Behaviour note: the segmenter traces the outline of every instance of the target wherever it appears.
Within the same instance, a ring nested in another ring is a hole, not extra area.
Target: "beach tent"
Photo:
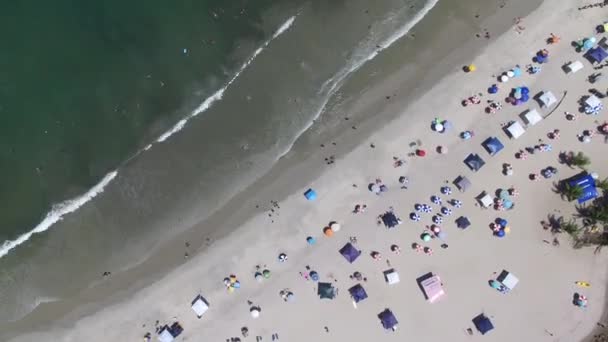
[[[349,289],[349,292],[355,303],[357,303],[364,300],[364,299],[368,298],[368,296],[364,288],[359,284],[357,284]]]
[[[381,218],[384,224],[387,228],[393,228],[399,225],[399,220],[395,215],[393,212],[389,211],[389,212],[384,213]]]
[[[424,294],[426,299],[431,303],[432,303],[441,298],[445,294],[440,278],[436,275],[430,272],[417,279],[419,285],[422,290]]]
[[[192,301],[191,306],[193,310],[196,314],[198,318],[201,318],[203,315],[209,308],[208,304],[204,298],[199,294],[196,298]]]
[[[456,221],[457,227],[463,229],[464,229],[468,228],[471,224],[471,223],[467,217],[463,216],[460,216]]]
[[[486,208],[491,206],[493,203],[493,197],[488,194],[484,191],[477,197],[478,200],[481,205]]]
[[[358,250],[349,242],[340,249],[339,252],[348,262],[352,263],[360,256],[362,252]]]
[[[505,270],[503,270],[497,278],[497,281],[504,285],[506,287],[510,290],[512,290],[516,286],[519,281],[519,280],[516,276],[509,272]]]
[[[491,156],[495,155],[504,148],[504,145],[495,137],[491,137],[487,139],[482,143],[483,146]]]
[[[383,327],[388,330],[389,329],[394,331],[397,330],[398,321],[397,321],[395,315],[388,309],[383,310],[378,316],[381,322]]]
[[[310,201],[312,201],[316,199],[317,197],[317,193],[312,189],[308,189],[304,194],[305,198]]]
[[[589,107],[596,107],[602,104],[601,100],[596,96],[594,95],[590,95],[585,99],[584,104]]]
[[[390,285],[392,285],[400,282],[399,274],[393,269],[390,269],[383,272],[384,273],[385,281]]]
[[[532,126],[539,122],[543,119],[536,109],[526,111],[524,114],[521,115],[523,120],[527,125]]]
[[[476,316],[472,321],[475,326],[479,332],[483,335],[484,335],[488,332],[494,329],[494,327],[490,319],[483,314],[479,314],[481,315]]]
[[[336,291],[334,287],[333,287],[331,283],[324,283],[320,282],[322,283],[318,283],[318,294],[321,299],[334,299],[336,295]]]
[[[175,338],[174,337],[169,330],[168,326],[164,326],[159,333],[158,338],[159,341],[162,342],[173,342]]]
[[[571,74],[575,73],[583,68],[583,63],[577,60],[576,60],[565,65],[564,68],[567,74]]]
[[[539,95],[538,99],[541,105],[541,107],[545,108],[549,108],[550,107],[557,102],[557,99],[552,92],[548,91],[544,91]]]
[[[525,130],[519,121],[513,121],[506,129],[511,138],[516,139],[518,138],[525,133]]]
[[[482,168],[485,164],[485,161],[480,157],[476,154],[474,154],[470,153],[464,161],[465,164],[473,171],[477,171]]]
[[[595,198],[599,196],[596,186],[595,179],[590,175],[584,172],[570,178],[565,181],[572,187],[578,186],[583,189],[582,195],[578,199],[578,203],[583,203],[587,201]]]
[[[608,38],[604,37],[598,42],[598,44],[599,46],[605,50],[608,50]],[[608,24],[604,24],[604,27],[608,27]],[[605,32],[608,32],[608,31],[605,30]]]
[[[469,179],[463,176],[458,176],[453,182],[458,189],[462,192],[464,192],[472,186],[472,184]]]
[[[594,48],[589,50],[587,54],[587,58],[593,63],[600,63],[605,59],[608,57],[608,52],[607,52],[602,48],[598,46]]]

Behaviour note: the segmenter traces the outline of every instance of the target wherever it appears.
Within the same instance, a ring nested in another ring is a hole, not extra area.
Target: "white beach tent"
[[[552,92],[548,91],[543,91],[539,97],[539,100],[544,108],[548,108],[550,107],[557,102],[557,99]]]
[[[571,74],[575,73],[583,68],[584,65],[580,61],[576,60],[575,61],[568,63],[565,67],[566,72],[567,74]]]
[[[510,136],[515,139],[519,138],[519,137],[525,133],[525,130],[519,121],[514,121],[514,122],[510,124],[507,128],[507,130]]]
[[[519,280],[516,276],[509,272],[505,270],[503,270],[499,276],[498,275],[497,281],[501,283],[510,290],[513,290],[517,284],[518,284]]]
[[[590,95],[585,101],[585,105],[594,108],[592,107],[596,107],[601,104],[601,100],[596,96],[594,95]]]
[[[391,269],[386,271],[385,270],[384,274],[386,282],[390,285],[392,285],[400,282],[399,274],[393,269]]]
[[[165,328],[160,332],[158,336],[158,340],[161,342],[173,342],[175,339],[168,329]]]
[[[208,304],[200,294],[193,300],[191,307],[196,314],[198,318],[201,318],[203,315],[209,308]]]
[[[483,207],[486,208],[487,208],[493,205],[493,200],[492,196],[491,196],[484,191],[478,196],[478,200]]]
[[[522,116],[523,121],[524,120],[527,125],[532,126],[539,122],[543,119],[536,109],[526,111]]]

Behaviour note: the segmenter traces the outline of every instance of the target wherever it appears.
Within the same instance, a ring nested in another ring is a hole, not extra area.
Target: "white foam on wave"
[[[30,239],[32,235],[46,231],[54,224],[62,219],[64,215],[68,214],[75,211],[83,205],[91,200],[104,191],[104,188],[117,176],[117,170],[109,173],[97,184],[84,194],[80,196],[60,203],[53,206],[50,212],[46,216],[35,228],[28,232],[19,236],[17,239],[5,241],[0,248],[0,258],[4,256],[16,247]]]
[[[391,35],[378,44],[373,44],[372,48],[367,48],[364,53],[353,53],[354,58],[351,58],[350,63],[346,63],[346,66],[340,70],[324,83],[321,88],[322,100],[315,114],[309,123],[295,135],[294,139],[278,157],[279,159],[286,155],[293,147],[298,138],[303,134],[313,125],[315,120],[322,114],[329,101],[335,93],[342,85],[349,75],[361,68],[366,63],[374,59],[382,51],[388,48],[405,35],[435,7],[439,0],[429,0],[421,10],[409,21],[400,27]],[[395,19],[392,16],[384,21],[390,21]]]

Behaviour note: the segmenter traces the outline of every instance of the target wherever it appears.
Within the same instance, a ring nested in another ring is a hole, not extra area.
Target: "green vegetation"
[[[570,157],[569,164],[572,166],[576,166],[582,169],[586,169],[586,168],[590,163],[590,158],[581,152],[577,152],[576,154],[572,154]]]
[[[559,191],[562,196],[562,198],[565,197],[568,201],[572,201],[579,198],[583,193],[583,188],[577,185],[576,186],[572,186],[568,183],[564,183],[559,190]]]

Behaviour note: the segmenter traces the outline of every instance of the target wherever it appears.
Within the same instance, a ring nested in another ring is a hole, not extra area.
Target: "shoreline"
[[[261,179],[255,182],[255,184],[247,189],[232,200],[221,210],[201,224],[208,226],[216,222],[223,221],[224,225],[240,226],[239,222],[240,219],[246,221],[245,219],[253,210],[251,205],[253,204],[251,199],[247,199],[245,194],[258,193],[259,188],[274,182],[271,181],[264,183],[270,179],[276,182],[273,186],[280,189],[288,185],[297,188],[304,188],[305,179],[301,179],[301,183],[292,183],[289,178],[293,178],[294,177],[278,177],[278,179],[272,179],[279,174],[299,172],[293,169],[305,168],[306,176],[313,178],[317,178],[310,174],[317,175],[318,172],[310,172],[311,168],[308,164],[312,163],[314,159],[318,159],[320,152],[316,152],[306,149],[307,142],[311,147],[312,145],[311,140],[315,140],[319,137],[315,137],[312,132],[309,137],[303,138],[304,142],[300,146],[296,146],[293,153],[289,153],[285,158],[283,164],[293,163],[292,158],[296,158],[300,154],[306,156],[306,160],[303,162],[293,164],[289,166],[280,165],[285,168],[283,169],[277,166],[273,173],[272,171]],[[335,135],[336,139],[341,141],[335,153],[338,163],[353,150],[362,147],[357,144],[357,141],[343,142],[342,141],[349,141],[348,132],[340,135]],[[359,123],[358,122],[357,134],[364,135],[366,134],[360,132],[365,132],[371,134],[379,130],[385,130],[387,125],[392,125],[396,119],[388,120],[382,124],[377,122],[372,118],[368,118]],[[193,231],[189,231],[173,239],[174,241],[168,244],[174,247],[183,242],[181,241],[191,241],[191,239],[187,237],[197,235],[197,232]],[[238,229],[231,232],[217,232],[217,238],[212,238],[213,241],[217,241],[218,244],[227,242],[225,240],[226,235],[234,235],[238,230]],[[241,214],[236,217],[232,217],[227,221],[222,217],[225,217],[226,213],[235,210],[234,208],[229,208],[231,205],[237,207],[236,211]],[[174,255],[176,252],[164,251],[157,252],[165,257],[171,254],[173,259],[179,259],[180,255]],[[390,112],[394,112],[394,107],[399,107],[402,103],[388,104],[384,110]],[[449,56],[444,59],[457,58],[463,59],[465,57],[453,51]],[[336,126],[333,131],[329,130],[323,133],[330,135],[336,134],[334,132],[344,129],[339,126]],[[411,96],[415,96],[425,92],[424,87],[416,89]],[[197,242],[192,243],[194,246],[201,245],[201,246],[205,244],[202,237],[199,237]],[[203,251],[197,252],[199,255],[191,257],[202,257],[206,251],[203,247]],[[265,194],[262,190],[262,197],[270,196],[267,193],[274,191],[270,188]],[[125,298],[131,294],[128,289],[121,297]],[[298,191],[297,195],[290,194],[285,196],[288,198],[301,195]],[[424,127],[426,126],[426,122],[418,122],[419,126]],[[145,261],[149,263],[156,263],[155,266],[158,266],[159,260],[153,261],[155,262]],[[441,74],[441,68],[435,70],[435,74]],[[386,89],[388,85],[384,84],[382,87],[378,86],[378,88]],[[381,101],[381,97],[377,95],[376,103]],[[145,282],[146,278],[139,278],[139,282]],[[362,141],[359,135],[359,138],[351,138],[354,140]],[[165,250],[173,249],[165,245]],[[299,147],[306,151],[297,151]],[[445,79],[449,79],[451,76],[445,76]],[[174,267],[176,265],[170,265],[168,268]],[[397,83],[400,83],[399,80],[393,80]],[[136,279],[140,272],[134,272],[137,274]],[[427,82],[435,84],[427,79]],[[408,102],[402,99],[400,102]],[[251,209],[243,209],[247,206]],[[115,281],[120,282],[120,278]],[[419,93],[414,92],[418,89]],[[366,109],[366,106],[361,106],[365,109]],[[449,67],[453,68],[454,64]],[[362,140],[368,141],[367,138]],[[428,77],[432,79],[432,75]],[[382,118],[386,118],[385,114]],[[303,171],[299,171],[301,175]],[[181,254],[181,251],[176,254]],[[71,314],[66,317],[72,316]],[[318,171],[321,171],[319,167]],[[329,125],[330,123],[325,123]],[[361,143],[362,145],[366,143]],[[116,298],[113,302],[117,300]]]

